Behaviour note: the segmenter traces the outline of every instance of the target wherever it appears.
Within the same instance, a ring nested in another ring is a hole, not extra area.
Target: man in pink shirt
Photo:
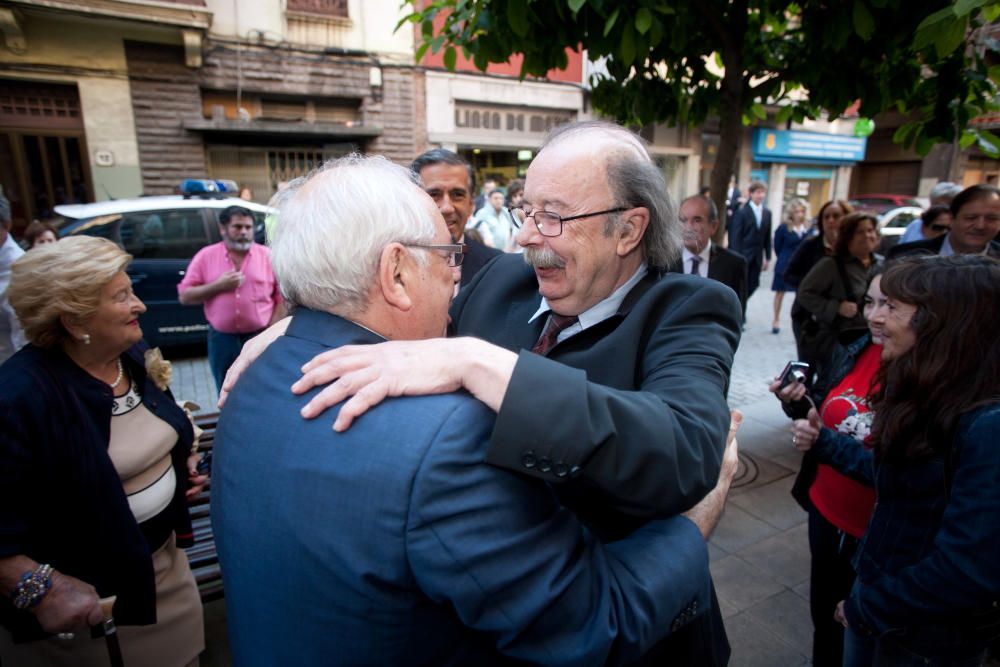
[[[253,242],[253,215],[247,208],[232,206],[222,211],[219,217],[222,241],[201,249],[192,259],[178,288],[179,302],[185,305],[204,304],[205,315],[210,325],[208,337],[208,358],[217,388],[221,388],[226,372],[238,355],[244,343],[265,328],[285,315],[284,304],[271,265],[269,248]]]

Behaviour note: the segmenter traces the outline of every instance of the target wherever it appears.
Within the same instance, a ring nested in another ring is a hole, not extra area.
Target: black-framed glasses
[[[935,232],[941,232],[950,231],[950,226],[944,224],[934,223],[930,225],[930,229]]]
[[[532,218],[540,234],[547,237],[555,237],[561,234],[565,222],[601,215],[622,212],[629,208],[620,207],[599,211],[564,217],[554,213],[542,210],[527,212],[520,206],[507,208],[515,227],[519,228],[524,225],[528,218]]]
[[[447,258],[449,266],[453,267],[457,267],[461,266],[465,256],[466,248],[466,244],[419,244],[405,243],[405,247],[418,248],[432,250],[445,251],[449,253]]]

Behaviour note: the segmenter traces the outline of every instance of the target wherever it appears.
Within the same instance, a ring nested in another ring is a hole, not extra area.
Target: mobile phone
[[[791,383],[794,382],[804,383],[808,376],[810,366],[802,361],[789,361],[779,377],[779,390],[783,389]]]
[[[209,474],[211,470],[212,456],[212,452],[205,452],[199,461],[196,466],[196,471],[201,475]]]

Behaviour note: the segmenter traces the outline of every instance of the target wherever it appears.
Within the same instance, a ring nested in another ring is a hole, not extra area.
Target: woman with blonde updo
[[[103,620],[98,598],[118,596],[113,610],[125,664],[176,666],[195,664],[204,645],[201,601],[184,550],[193,540],[186,498],[198,492],[208,479],[197,472],[192,424],[170,396],[161,358],[147,353],[138,319],[145,310],[124,270],[132,258],[107,239],[81,236],[36,248],[13,264],[8,295],[29,343],[0,367],[0,643],[0,662],[14,665],[107,665],[109,652],[102,638],[92,639],[89,628]]]

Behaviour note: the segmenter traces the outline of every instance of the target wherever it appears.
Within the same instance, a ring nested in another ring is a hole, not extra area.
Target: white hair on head
[[[349,314],[363,312],[376,279],[381,252],[390,242],[430,244],[435,236],[432,204],[420,188],[413,172],[382,157],[354,154],[325,163],[305,177],[294,180],[271,201],[280,212],[271,248],[273,268],[284,296],[291,303],[322,311]],[[427,261],[424,253],[414,253],[417,262]]]

